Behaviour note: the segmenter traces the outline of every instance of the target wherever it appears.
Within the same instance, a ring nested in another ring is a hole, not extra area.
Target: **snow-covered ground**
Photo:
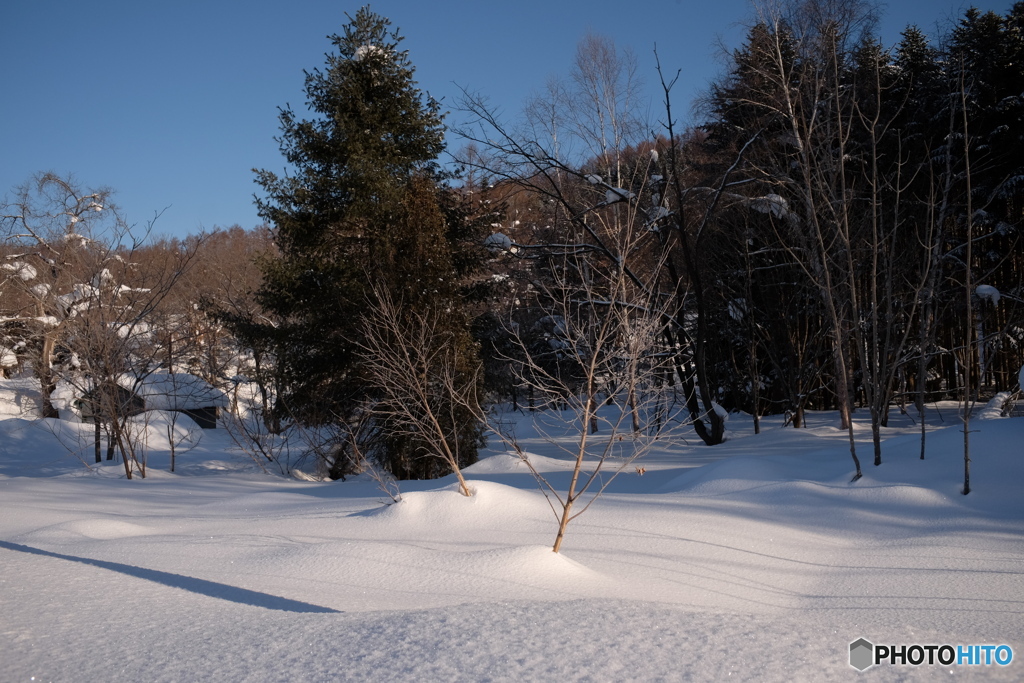
[[[0,418],[0,681],[657,680],[932,680],[942,677],[1024,681],[1024,418],[985,419],[972,423],[972,494],[962,496],[962,434],[953,408],[945,407],[921,462],[915,426],[899,415],[885,435],[883,466],[871,466],[868,428],[859,426],[865,477],[852,485],[848,447],[831,414],[811,414],[809,429],[794,430],[769,417],[760,436],[742,416],[731,416],[729,442],[709,449],[692,437],[664,443],[619,477],[588,511],[570,525],[561,554],[554,555],[555,517],[526,467],[496,446],[466,474],[476,495],[460,496],[451,480],[402,483],[403,501],[389,506],[373,481],[363,477],[335,483],[308,482],[263,474],[218,430],[205,432],[196,448],[178,455],[176,473],[169,473],[156,429],[147,479],[127,481],[120,465],[88,468],[62,446],[88,425],[20,418],[12,410]],[[877,666],[861,674],[848,665],[849,643],[862,637],[876,644],[1008,644],[1015,653],[1010,666]],[[561,486],[570,465],[554,444],[537,436],[527,416],[518,416],[520,439],[537,468]]]

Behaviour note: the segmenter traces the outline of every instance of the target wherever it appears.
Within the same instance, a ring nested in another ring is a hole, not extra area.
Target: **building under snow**
[[[228,399],[225,393],[196,376],[186,373],[156,372],[141,378],[126,375],[121,377],[118,383],[116,401],[123,415],[133,416],[151,410],[159,410],[179,412],[188,416],[204,429],[215,429],[220,409],[228,407]],[[93,421],[95,398],[90,390],[73,401],[73,405],[84,421],[89,422]]]
[[[155,372],[138,381],[133,381],[125,387],[134,390],[135,394],[143,401],[145,410],[163,410],[180,412],[189,416],[202,428],[207,429],[215,428],[220,409],[225,408],[229,405],[228,397],[224,392],[192,374],[184,373]]]

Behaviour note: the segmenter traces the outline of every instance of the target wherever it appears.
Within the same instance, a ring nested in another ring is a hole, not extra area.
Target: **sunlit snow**
[[[611,483],[595,504],[570,525],[561,554],[551,553],[556,517],[523,462],[493,441],[480,462],[464,471],[474,496],[460,496],[452,479],[401,483],[402,501],[394,505],[366,474],[341,482],[304,481],[262,471],[218,428],[186,443],[195,426],[177,424],[177,472],[170,474],[166,412],[147,418],[149,476],[128,482],[119,463],[91,465],[92,425],[32,417],[32,381],[0,379],[0,679],[13,681],[354,680],[677,680],[840,681],[857,676],[848,663],[848,644],[861,636],[877,643],[1007,643],[1017,654],[1010,667],[889,667],[864,680],[925,680],[966,675],[991,680],[1019,680],[1024,640],[1024,460],[1020,453],[1024,418],[972,420],[972,494],[962,496],[963,436],[954,403],[930,407],[927,458],[920,461],[917,417],[893,412],[883,434],[884,463],[853,484],[847,436],[832,413],[810,413],[806,430],[783,427],[781,417],[763,417],[761,435],[754,435],[749,415],[732,414],[726,444],[705,448],[690,431],[663,444]],[[563,450],[580,437],[549,413],[507,412],[501,413],[533,467],[564,491],[572,468]],[[856,435],[863,462],[870,463],[867,415],[857,414]]]

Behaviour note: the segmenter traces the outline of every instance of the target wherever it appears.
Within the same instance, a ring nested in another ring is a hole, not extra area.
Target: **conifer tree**
[[[258,295],[263,306],[279,320],[276,326],[262,329],[272,339],[283,382],[276,409],[282,415],[308,425],[348,425],[374,405],[378,393],[361,365],[358,343],[362,316],[373,309],[373,291],[387,291],[393,300],[419,315],[436,316],[449,341],[470,350],[463,358],[478,359],[459,302],[459,275],[465,273],[466,249],[459,241],[468,223],[444,185],[447,177],[436,161],[443,148],[443,124],[438,102],[417,90],[407,52],[399,49],[401,38],[388,21],[363,7],[340,34],[329,37],[337,52],[327,55],[326,69],[306,72],[305,90],[312,119],[300,119],[290,107],[281,109],[280,148],[290,167],[284,176],[258,169],[257,179],[267,196],[256,200],[261,216],[272,224],[281,257],[264,262],[264,284]],[[430,456],[429,448],[409,437],[397,438],[386,428],[363,430],[375,443],[345,443],[332,466],[332,476],[342,476],[354,453],[376,453],[398,477],[413,478],[446,474]],[[474,462],[480,431],[471,415],[459,414],[450,426],[449,438],[459,441],[460,466]],[[459,377],[463,388],[476,381],[472,362]]]

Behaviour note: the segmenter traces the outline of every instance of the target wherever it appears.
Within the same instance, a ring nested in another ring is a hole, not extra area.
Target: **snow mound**
[[[1004,416],[1004,409],[1007,403],[1012,399],[1012,392],[999,392],[994,396],[978,414],[979,419],[997,419]]]
[[[0,419],[9,418],[34,417],[39,415],[40,388],[38,379],[32,378],[18,378],[16,379],[0,379]],[[0,355],[7,350],[0,347]],[[0,361],[0,365],[7,364]]]
[[[499,526],[516,517],[533,517],[547,510],[543,497],[539,493],[492,482],[467,480],[473,496],[467,497],[459,492],[457,483],[438,490],[405,492],[398,503],[369,511],[366,515],[377,520],[398,524],[414,523],[439,528],[456,528],[470,526]]]
[[[531,585],[553,587],[552,585],[566,579],[603,581],[604,577],[599,573],[559,553],[553,553],[551,546],[529,546],[523,547],[502,548],[468,553],[455,559],[461,564],[473,567],[474,572],[492,579],[513,581],[528,578]]]
[[[84,539],[97,540],[112,540],[150,535],[154,532],[143,525],[117,520],[105,519],[89,519],[68,522],[42,528],[31,533],[23,535],[20,540],[32,543],[53,543],[64,544],[73,543]]]
[[[0,476],[58,476],[68,474],[75,476],[84,475],[88,472],[83,465],[92,441],[92,426],[53,419],[8,417],[0,420],[0,470]]]
[[[763,486],[768,483],[784,481],[784,475],[774,458],[762,458],[738,456],[687,471],[663,485],[660,492],[686,493],[698,496],[712,496],[730,494]]]
[[[464,474],[495,474],[518,473],[528,472],[529,470],[527,466],[520,457],[510,452],[503,452],[480,460],[476,463],[463,469]],[[540,456],[532,456],[531,460],[534,458]]]
[[[184,414],[165,410],[153,410],[131,419],[130,426],[133,435],[137,438],[142,438],[141,443],[146,444],[149,450],[165,451],[171,449],[170,438],[174,439],[175,448],[191,447],[197,445],[204,436],[204,432],[193,419]]]
[[[481,459],[476,463],[464,469],[464,473],[481,475],[488,474],[529,474],[530,470],[518,455],[507,451]],[[523,455],[539,473],[564,471],[573,467],[572,462],[525,451]]]

